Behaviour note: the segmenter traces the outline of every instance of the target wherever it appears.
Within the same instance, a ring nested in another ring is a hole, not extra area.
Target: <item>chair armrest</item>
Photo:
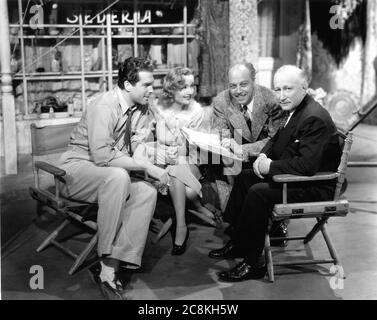
[[[320,172],[312,176],[303,176],[287,174],[274,175],[272,178],[274,182],[282,183],[295,182],[304,182],[313,181],[330,180],[338,178],[339,173],[329,172]]]
[[[55,166],[45,162],[41,161],[35,161],[34,166],[37,168],[47,172],[55,176],[60,177],[64,176],[66,173],[65,171]]]

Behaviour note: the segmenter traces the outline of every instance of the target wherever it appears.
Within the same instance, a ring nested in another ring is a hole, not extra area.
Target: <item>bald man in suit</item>
[[[253,162],[267,142],[272,138],[281,124],[284,120],[284,114],[273,91],[265,87],[255,83],[256,70],[251,63],[240,63],[231,67],[229,71],[229,88],[221,92],[214,98],[212,103],[213,113],[212,125],[214,130],[220,133],[222,146],[230,149],[243,161],[235,161],[226,158],[222,158],[224,167],[223,172],[230,184],[233,185],[235,177],[244,169],[250,169]],[[278,237],[286,237],[288,232],[286,223],[283,221],[274,224],[271,229],[271,236]],[[286,240],[271,240],[271,246],[286,246]],[[227,233],[231,233],[231,227],[227,229]],[[224,216],[225,221],[229,222],[226,216]]]

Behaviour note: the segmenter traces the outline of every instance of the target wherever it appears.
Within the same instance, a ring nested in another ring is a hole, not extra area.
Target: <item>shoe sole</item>
[[[234,259],[243,258],[245,257],[241,255],[237,255],[229,257],[223,257],[208,255],[209,258],[219,260],[223,260]]]
[[[228,279],[223,278],[220,276],[218,276],[218,280],[224,282],[240,282],[250,280],[258,280],[263,279],[266,275],[267,272],[260,276],[258,276],[248,277],[240,279],[232,279],[226,278]]]

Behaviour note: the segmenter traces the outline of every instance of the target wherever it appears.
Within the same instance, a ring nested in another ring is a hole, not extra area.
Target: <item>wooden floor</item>
[[[183,255],[178,257],[170,255],[171,239],[168,235],[157,244],[150,242],[155,234],[151,233],[145,250],[142,269],[136,273],[123,275],[129,282],[125,298],[136,300],[142,299],[165,300],[176,299],[213,300],[290,299],[294,300],[307,299],[377,299],[377,169],[350,168],[348,174],[349,185],[346,194],[351,204],[351,211],[346,218],[334,218],[328,223],[328,228],[343,265],[346,277],[344,281],[332,275],[330,270],[331,265],[311,266],[296,268],[278,268],[275,283],[271,284],[265,280],[252,280],[235,284],[219,282],[215,273],[234,265],[235,261],[218,261],[207,258],[209,250],[219,247],[227,239],[220,230],[201,225],[196,220],[190,223],[190,235],[188,251]],[[72,276],[68,276],[68,270],[72,262],[71,258],[54,248],[49,248],[40,253],[36,253],[35,249],[45,236],[58,222],[54,216],[46,215],[42,219],[36,217],[33,201],[27,195],[26,189],[32,178],[29,168],[30,159],[24,158],[19,176],[2,177],[1,207],[2,229],[1,289],[2,299],[103,299],[98,290],[90,281],[86,270],[79,271]],[[355,131],[355,140],[352,151],[352,161],[377,161],[377,127],[361,125]],[[303,246],[301,242],[291,242],[287,248],[278,250],[273,254],[289,258],[328,257],[320,234],[309,245]],[[42,266],[44,273],[44,289],[30,289],[30,268],[34,265]],[[313,221],[291,221],[289,231],[291,235],[301,234],[310,230]],[[69,244],[80,249],[86,239],[79,237]]]

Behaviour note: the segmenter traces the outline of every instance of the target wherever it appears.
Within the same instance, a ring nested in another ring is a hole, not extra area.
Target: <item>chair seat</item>
[[[45,190],[38,188],[34,187],[30,187],[29,189],[31,196],[42,204],[47,206],[57,211],[62,213],[71,218],[82,223],[88,227],[92,230],[96,230],[97,228],[95,221],[96,220],[98,207],[96,203],[91,203],[72,199],[61,196],[57,199],[53,193],[56,187],[51,187]]]
[[[303,218],[325,217],[338,216],[346,216],[349,210],[349,202],[345,199],[340,199],[335,201],[308,202],[304,203],[298,203],[278,204],[274,206],[272,213],[272,220]]]
[[[61,209],[65,207],[73,208],[74,207],[80,207],[85,206],[93,204],[91,203],[77,200],[60,195],[59,198],[56,198],[54,193],[56,188],[53,186],[46,189],[42,189],[34,187],[29,187],[29,191],[31,196],[36,200],[40,201],[46,205],[51,207],[56,210]]]

